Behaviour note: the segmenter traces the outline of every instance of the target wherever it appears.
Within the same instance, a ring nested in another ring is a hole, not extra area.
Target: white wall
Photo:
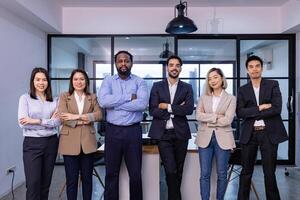
[[[165,33],[165,29],[168,22],[174,18],[174,8],[161,8],[157,7],[141,8],[137,7],[133,8],[105,8],[97,7],[93,8],[85,7],[65,7],[63,10],[63,33],[69,34],[73,33],[80,34],[154,34],[160,34]],[[216,9],[216,17],[221,19],[220,33],[281,33],[281,26],[280,7],[275,7],[220,7]],[[210,20],[213,18],[213,8],[207,7],[194,7],[188,9],[188,17],[194,20],[195,24],[199,27],[197,33],[211,33],[208,25]]]
[[[0,6],[0,31],[1,35],[0,40],[0,61],[1,77],[0,90],[2,94],[2,98],[0,98],[0,105],[1,109],[0,116],[1,121],[0,132],[0,139],[1,143],[0,148],[0,198],[4,195],[9,192],[11,183],[12,175],[6,175],[6,169],[12,165],[16,166],[15,186],[19,185],[24,182],[24,176],[22,158],[22,145],[23,139],[22,132],[17,123],[17,113],[19,96],[27,91],[29,87],[29,79],[32,68],[36,66],[46,66],[46,34],[30,24],[14,15]]]
[[[299,28],[300,20],[300,11],[299,13],[300,7],[300,1],[298,0],[290,0],[281,7],[281,11],[282,27],[282,32],[291,32],[295,33],[295,29],[297,30],[296,32],[300,31],[300,26]]]

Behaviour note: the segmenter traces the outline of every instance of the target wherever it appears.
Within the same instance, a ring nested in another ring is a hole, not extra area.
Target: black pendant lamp
[[[197,30],[197,27],[192,20],[187,17],[187,4],[186,0],[185,2],[180,1],[180,4],[176,5],[174,9],[174,14],[175,18],[169,22],[167,26],[165,31],[168,33],[173,34],[184,34],[193,32]],[[176,18],[176,8],[177,9],[178,15]]]

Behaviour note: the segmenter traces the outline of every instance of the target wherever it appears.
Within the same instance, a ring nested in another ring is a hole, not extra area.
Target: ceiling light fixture
[[[197,27],[191,19],[187,17],[187,4],[186,0],[185,2],[180,1],[180,4],[176,5],[174,8],[174,16],[175,18],[169,22],[167,26],[165,31],[168,33],[173,34],[184,34],[193,32],[197,30]],[[178,14],[176,18],[176,9],[178,10],[177,13]]]

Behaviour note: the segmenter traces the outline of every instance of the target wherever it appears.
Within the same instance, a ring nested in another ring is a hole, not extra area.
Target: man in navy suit
[[[285,128],[280,115],[282,108],[282,99],[278,81],[262,79],[263,63],[262,59],[257,56],[251,56],[247,59],[246,64],[247,72],[250,78],[250,82],[240,88],[238,92],[237,103],[237,116],[243,119],[240,139],[241,147],[241,154],[242,172],[241,170],[238,198],[240,200],[248,200],[250,191],[251,180],[256,159],[258,147],[260,147],[261,156],[265,181],[266,200],[279,200],[280,198],[275,176],[278,144],[287,140],[288,138]]]
[[[150,114],[154,117],[150,128],[149,135],[152,138],[158,140],[158,147],[161,159],[165,169],[168,188],[168,200],[181,200],[181,194],[180,190],[183,168],[188,145],[188,141],[191,137],[189,126],[186,115],[192,114],[194,108],[193,91],[191,85],[179,80],[179,75],[182,69],[182,60],[177,56],[172,56],[167,59],[167,68],[168,76],[165,80],[154,83],[151,91],[149,105]]]

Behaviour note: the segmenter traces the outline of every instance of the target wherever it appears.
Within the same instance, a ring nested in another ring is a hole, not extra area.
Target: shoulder
[[[69,93],[70,92],[63,92],[62,94],[61,92],[59,99],[62,100],[62,99],[66,99],[71,96]]]
[[[87,97],[93,99],[91,100],[96,100],[97,98],[96,94],[92,93],[88,95],[87,96]]]
[[[131,79],[139,83],[144,82],[146,81],[142,78],[134,74],[131,74]]]
[[[231,100],[236,100],[236,97],[234,95],[230,94],[225,91],[224,91],[227,98]]]
[[[29,101],[27,100],[32,99],[28,93],[24,93],[26,94],[22,94],[19,99],[20,103],[22,101]]]
[[[263,79],[263,81],[265,84],[272,85],[279,85],[278,81],[276,80],[268,80],[270,79],[267,80]]]

